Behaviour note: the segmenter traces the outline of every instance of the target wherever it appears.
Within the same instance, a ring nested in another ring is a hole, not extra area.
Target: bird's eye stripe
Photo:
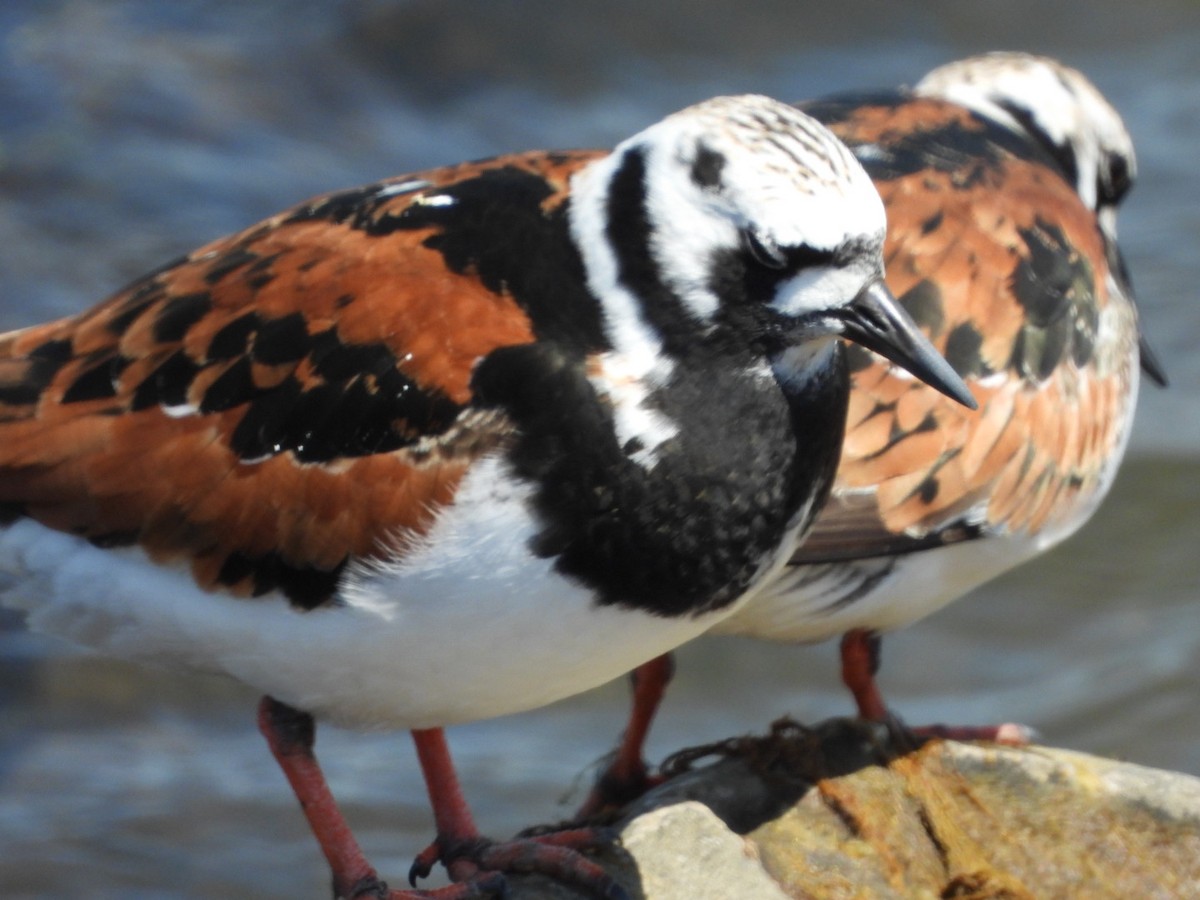
[[[814,266],[843,265],[858,254],[854,253],[845,254],[840,246],[837,251],[817,248],[807,245],[801,245],[796,247],[788,247],[783,251],[788,261],[788,268],[794,271]]]
[[[747,251],[754,260],[765,268],[778,270],[786,268],[789,260],[784,252],[774,242],[760,236],[750,229],[742,231],[742,241]]]
[[[750,229],[741,232],[743,248],[756,263],[764,268],[776,271],[796,272],[808,267],[831,265],[842,266],[861,255],[864,249],[856,242],[848,242],[833,250],[815,248],[806,244],[789,247],[780,246]]]

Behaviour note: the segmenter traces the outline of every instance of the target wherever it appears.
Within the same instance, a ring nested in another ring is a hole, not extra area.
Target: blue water
[[[196,2],[7,0],[0,9],[0,329],[76,312],[158,263],[318,192],[432,165],[529,147],[608,146],[666,113],[711,94],[756,90],[791,100],[840,89],[912,82],[933,65],[977,51],[1009,47],[1060,56],[1089,74],[1124,114],[1138,144],[1140,180],[1121,217],[1121,233],[1150,335],[1174,382],[1169,392],[1145,389],[1128,466],[1096,520],[1067,546],[886,642],[884,678],[890,701],[912,721],[1025,721],[1040,728],[1048,742],[1199,773],[1200,507],[1200,305],[1195,301],[1200,273],[1200,3],[1066,2],[753,2],[605,2]],[[0,623],[0,896],[327,896],[324,867],[253,725],[254,695],[221,680],[169,675],[87,657],[22,630],[11,617]],[[567,812],[558,799],[615,737],[624,711],[624,685],[617,684],[535,713],[453,729],[450,738],[481,825],[496,835]],[[784,711],[809,720],[847,712],[831,647],[783,648],[727,639],[687,648],[651,753],[761,728]],[[405,735],[365,737],[328,728],[318,739],[330,776],[372,858],[397,882],[431,834],[422,785]]]

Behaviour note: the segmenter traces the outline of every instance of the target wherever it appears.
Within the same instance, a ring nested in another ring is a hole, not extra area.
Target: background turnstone
[[[1132,142],[1119,115],[1082,74],[1054,60],[1017,53],[993,53],[952,63],[928,74],[912,91],[838,97],[802,105],[847,142],[879,187],[888,210],[887,273],[889,286],[971,387],[980,407],[977,413],[956,407],[874,356],[852,350],[852,393],[844,451],[832,497],[784,571],[714,631],[805,643],[842,635],[842,675],[865,719],[892,720],[873,679],[879,663],[879,632],[904,627],[1068,537],[1090,517],[1110,487],[1129,436],[1137,393],[1139,361],[1155,381],[1165,383],[1160,367],[1140,337],[1131,287],[1116,242],[1116,209],[1137,172]],[[634,712],[615,760],[584,811],[641,789],[645,773],[640,746],[672,671],[668,660],[655,660],[635,672]],[[1027,737],[1020,725],[973,728],[930,726],[917,731],[1017,741]]]
[[[861,341],[968,404],[971,396],[882,286],[883,208],[869,179],[843,145],[807,115],[763,97],[719,98],[674,114],[607,153],[528,153],[438,169],[316,198],[165,265],[84,314],[0,336],[0,570],[18,579],[4,599],[26,610],[32,625],[122,657],[227,673],[266,693],[258,720],[332,867],[338,896],[375,896],[385,890],[338,813],[312,754],[313,714],[361,728],[411,728],[434,808],[438,837],[413,866],[415,876],[442,860],[466,896],[496,888],[495,871],[542,869],[614,898],[621,890],[573,850],[596,836],[570,833],[498,845],[480,840],[456,780],[440,726],[531,708],[599,684],[693,637],[732,612],[748,589],[780,567],[828,491],[840,446],[848,386],[840,335]]]

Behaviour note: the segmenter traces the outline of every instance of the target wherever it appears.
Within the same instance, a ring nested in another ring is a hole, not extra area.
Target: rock
[[[639,900],[776,900],[780,898],[942,898],[958,900],[1023,900],[1035,898],[1200,898],[1200,779],[1047,747],[1014,748],[936,740],[900,753],[881,729],[856,721],[834,720],[812,729],[781,720],[766,737],[738,739],[677,754],[663,766],[673,777],[629,808],[618,822],[622,843],[596,857]],[[565,900],[582,896],[538,878],[513,878],[513,900]]]
[[[622,846],[637,862],[637,881],[644,897],[687,897],[693,900],[727,900],[731,897],[752,897],[767,900],[787,900],[787,896],[763,867],[753,844],[735,833],[704,804],[694,801],[683,801],[652,810],[636,817],[622,829]]]

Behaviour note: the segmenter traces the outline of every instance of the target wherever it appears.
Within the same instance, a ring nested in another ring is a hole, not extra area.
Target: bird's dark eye
[[[767,238],[762,237],[749,229],[742,231],[742,242],[750,256],[760,265],[766,268],[777,270],[785,269],[788,262],[787,257],[777,244]]]

